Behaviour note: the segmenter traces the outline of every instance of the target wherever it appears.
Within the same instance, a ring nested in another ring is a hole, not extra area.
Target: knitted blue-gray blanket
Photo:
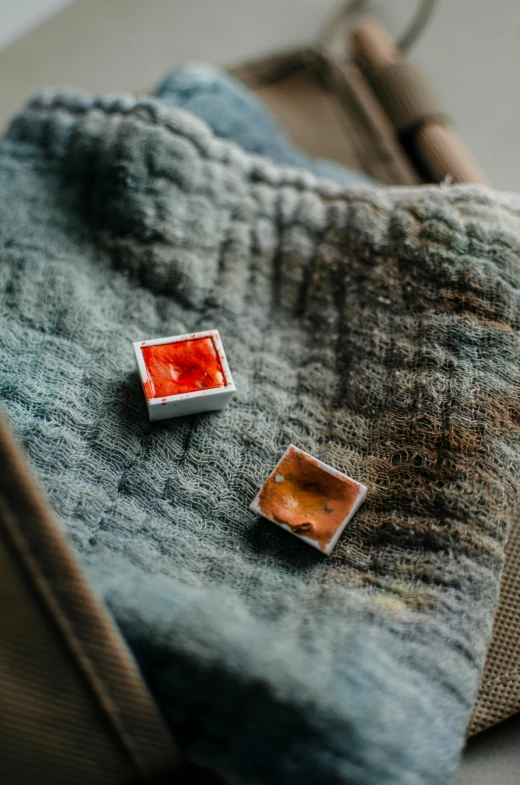
[[[5,407],[95,588],[111,610],[187,755],[219,772],[230,784],[446,785],[455,769],[479,680],[497,598],[504,540],[515,509],[520,468],[519,363],[520,200],[478,188],[345,189],[304,172],[275,166],[213,136],[202,121],[153,100],[49,94],[36,99],[14,120],[0,147],[0,388]],[[368,486],[367,499],[328,559],[249,510],[249,501],[291,442]],[[225,411],[149,424],[130,342],[212,328],[219,328],[238,392]]]
[[[367,185],[376,183],[371,177],[349,169],[328,159],[311,158],[293,144],[265,105],[238,80],[219,68],[202,64],[191,64],[177,67],[171,70],[162,81],[155,94],[169,106],[182,108],[203,119],[211,128],[216,136],[233,140],[246,151],[262,155],[275,163],[304,168],[321,177],[326,177],[344,185],[362,184]]]

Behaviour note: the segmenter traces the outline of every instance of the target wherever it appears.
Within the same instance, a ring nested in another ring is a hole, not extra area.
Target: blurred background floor
[[[147,92],[172,64],[196,60],[227,65],[283,48],[305,44],[314,39],[330,15],[341,3],[331,0],[128,0],[0,0],[0,127],[30,95],[47,86],[77,86],[91,92],[129,91]],[[520,3],[516,0],[440,0],[431,22],[413,52],[440,93],[465,142],[497,188],[520,191],[520,161],[518,135],[520,124],[520,101],[517,96],[517,75],[520,65],[520,50],[517,41],[520,24]],[[520,719],[514,719],[473,740],[469,745],[455,785],[520,785]],[[368,4],[370,9],[378,12],[392,32],[398,34],[406,25],[416,6],[415,0],[382,0]]]
[[[172,63],[193,59],[224,65],[284,47],[312,41],[333,9],[339,6],[338,0],[167,0],[27,0],[0,0],[0,45],[44,14],[66,4],[58,14],[0,51],[0,125],[32,93],[46,85],[76,85],[91,91],[123,90],[132,91],[149,89]],[[520,26],[520,3],[516,0],[440,0],[429,26],[414,51],[443,98],[465,142],[498,189],[520,190],[520,157],[517,153],[517,130],[520,124],[520,102],[517,98],[517,75],[520,64],[520,49],[516,43]],[[402,30],[416,6],[417,0],[373,0],[368,7],[378,11],[393,32]]]

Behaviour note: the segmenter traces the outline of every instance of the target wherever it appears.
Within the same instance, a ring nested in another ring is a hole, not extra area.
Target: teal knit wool
[[[375,181],[367,175],[347,168],[331,160],[310,157],[293,144],[265,105],[238,80],[218,67],[201,64],[179,66],[168,73],[157,89],[157,96],[169,106],[181,108],[203,119],[217,136],[233,140],[246,151],[264,156],[275,163],[307,169],[317,176],[331,179],[342,185],[375,185]]]
[[[518,399],[520,388],[519,306],[520,200],[479,188],[345,189],[310,174],[273,165],[215,137],[199,119],[155,101],[113,96],[94,100],[79,94],[44,94],[17,116],[0,146],[0,388],[4,406],[98,594],[110,608],[187,756],[216,770],[229,784],[447,785],[456,767],[491,631],[507,530],[514,515],[520,466]],[[249,510],[250,501],[289,443],[295,444],[368,486],[367,499],[328,559]],[[212,328],[219,328],[238,392],[225,411],[149,424],[130,342]]]

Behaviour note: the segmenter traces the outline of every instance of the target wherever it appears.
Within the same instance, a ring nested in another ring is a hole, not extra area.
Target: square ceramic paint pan
[[[255,512],[291,533],[326,555],[330,555],[344,529],[359,508],[365,498],[367,490],[365,486],[294,446],[291,444],[250,506]]]
[[[222,409],[227,405],[236,390],[224,352],[218,330],[201,332],[133,343],[139,373],[147,404],[149,417],[151,421]]]

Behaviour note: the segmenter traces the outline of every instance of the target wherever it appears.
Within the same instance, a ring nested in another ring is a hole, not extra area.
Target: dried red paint
[[[277,466],[276,471],[266,482],[259,496],[259,507],[265,516],[279,523],[288,525],[293,533],[315,540],[324,551],[339,528],[352,509],[360,492],[360,484],[348,478],[336,476],[321,468],[315,459],[291,447],[288,453]]]
[[[143,383],[145,395],[148,400],[154,398],[154,389],[152,383],[148,380]]]
[[[174,395],[224,387],[226,383],[221,362],[211,336],[192,340],[179,341],[174,343],[146,346],[141,349],[148,375],[148,380],[144,385],[145,396],[149,399],[165,397]]]

